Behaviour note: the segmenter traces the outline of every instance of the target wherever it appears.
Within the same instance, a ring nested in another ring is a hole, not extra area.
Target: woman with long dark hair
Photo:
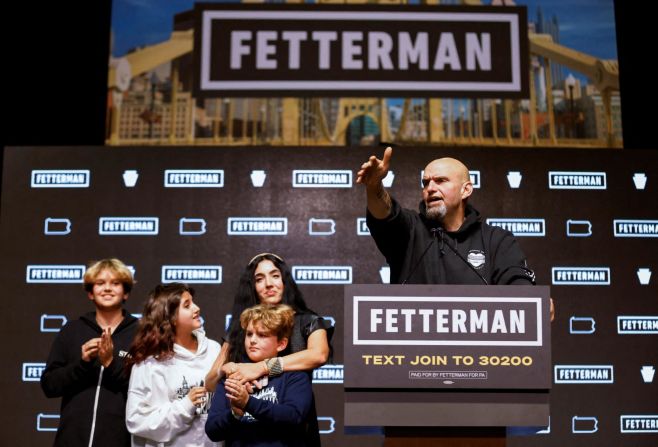
[[[200,319],[200,309],[193,301],[194,290],[183,284],[158,285],[149,295],[137,333],[132,345],[128,362],[131,372],[126,409],[126,425],[132,436],[132,446],[152,446],[161,445],[206,447],[217,446],[205,434],[205,424],[210,403],[204,383],[204,376],[221,349],[217,342],[206,338]]]
[[[261,253],[250,260],[241,276],[235,297],[232,313],[232,321],[220,353],[206,377],[206,387],[213,392],[219,379],[225,376],[238,379],[245,383],[254,381],[265,376],[278,376],[284,371],[307,371],[310,375],[313,369],[320,367],[327,361],[330,355],[330,340],[333,333],[333,327],[321,317],[307,307],[302,294],[292,276],[290,269],[281,257],[272,253]],[[258,304],[279,304],[279,302],[291,306],[295,312],[295,322],[288,346],[281,356],[256,363],[250,363],[245,352],[244,343],[245,332],[240,325],[239,317],[245,309]],[[309,424],[307,445],[319,445],[319,435],[317,427],[317,416],[314,401],[308,423]]]

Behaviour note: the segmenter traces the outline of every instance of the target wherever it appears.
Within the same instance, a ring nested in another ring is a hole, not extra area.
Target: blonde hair
[[[96,279],[103,270],[109,270],[123,283],[124,293],[130,293],[135,282],[132,273],[123,262],[116,258],[107,258],[95,262],[90,265],[85,272],[84,277],[84,289],[88,292],[92,292],[94,283]]]
[[[253,324],[260,323],[271,335],[276,335],[278,340],[291,337],[294,321],[294,310],[290,306],[283,304],[274,305],[262,304],[247,309],[243,311],[240,317],[241,327],[246,330],[250,322]]]

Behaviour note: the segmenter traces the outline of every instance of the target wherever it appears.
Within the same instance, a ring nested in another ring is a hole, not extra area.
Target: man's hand
[[[384,219],[388,217],[391,211],[392,205],[392,201],[390,196],[383,186],[382,181],[388,173],[392,154],[392,147],[387,147],[381,160],[377,159],[373,154],[367,162],[363,164],[357,174],[356,183],[361,183],[366,186],[367,198],[367,207],[370,213],[377,219]]]
[[[111,330],[108,326],[108,328],[104,329],[101,336],[99,346],[98,355],[100,363],[106,368],[110,365],[113,360],[113,343],[111,335]]]
[[[391,147],[387,147],[381,160],[376,157],[377,156],[372,155],[367,162],[363,163],[360,170],[357,172],[356,179],[356,183],[362,183],[368,187],[377,186],[388,173],[393,149]]]

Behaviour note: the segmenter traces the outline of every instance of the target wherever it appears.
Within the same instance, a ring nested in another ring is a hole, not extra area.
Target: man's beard
[[[441,223],[446,215],[447,211],[447,208],[444,202],[441,202],[439,205],[431,207],[426,208],[426,216],[428,220],[437,222]]]

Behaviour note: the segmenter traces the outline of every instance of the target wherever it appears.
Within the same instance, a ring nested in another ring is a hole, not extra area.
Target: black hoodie
[[[392,210],[386,219],[377,219],[367,211],[367,224],[378,248],[385,257],[391,269],[391,283],[428,284],[489,284],[503,285],[512,284],[534,285],[534,273],[527,268],[526,259],[512,233],[482,222],[479,212],[469,205],[466,206],[464,222],[458,231],[451,232],[445,231],[438,223],[428,220],[425,216],[425,204],[421,201],[420,212],[403,209],[396,200],[392,199]]]
[[[125,422],[125,410],[129,378],[124,369],[124,358],[127,354],[135,334],[138,320],[124,310],[124,318],[112,335],[114,350],[114,359],[107,368],[103,368],[97,359],[87,363],[81,359],[81,347],[87,340],[101,336],[102,331],[95,319],[95,312],[90,312],[64,326],[53,343],[46,367],[41,378],[41,386],[47,397],[62,397],[59,425],[54,444],[58,446],[129,446],[131,441]],[[93,443],[89,443],[93,428]]]

